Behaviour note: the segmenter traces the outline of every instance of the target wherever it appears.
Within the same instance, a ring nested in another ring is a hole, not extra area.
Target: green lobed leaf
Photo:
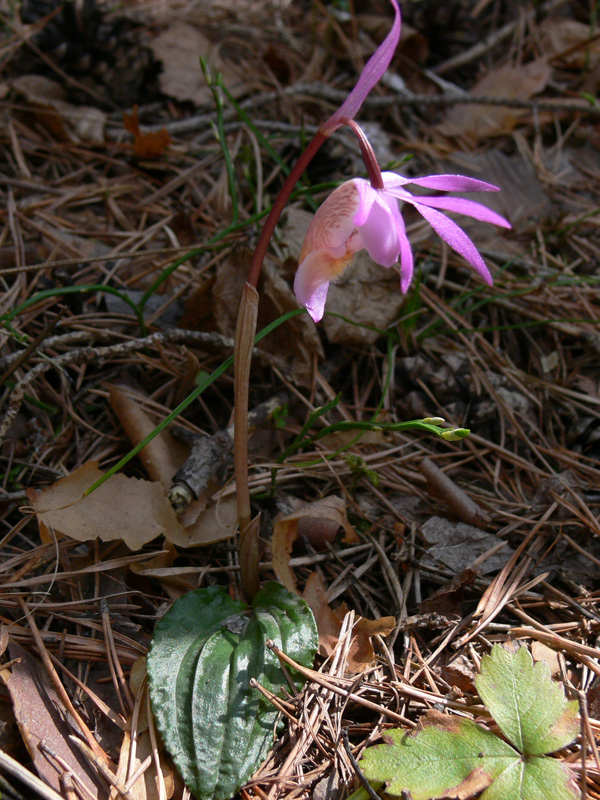
[[[369,782],[387,782],[386,793],[399,797],[404,792],[410,793],[411,800],[427,800],[440,797],[470,796],[489,786],[493,780],[520,761],[520,756],[511,746],[486,729],[469,720],[432,711],[421,720],[421,729],[415,734],[408,734],[401,730],[386,731],[385,738],[390,740],[389,744],[377,745],[366,750],[360,765]]]
[[[499,645],[494,645],[490,654],[482,656],[481,671],[475,682],[479,694],[505,736],[525,755],[540,755],[552,752],[570,744],[578,734],[579,726],[577,719],[578,705],[576,701],[567,702],[561,685],[552,680],[548,665],[542,661],[535,664],[527,648],[523,647],[512,653]]]
[[[511,768],[504,771],[482,795],[480,800],[535,800],[578,800],[581,796],[572,772],[567,765],[563,765],[559,760],[553,758],[541,756],[534,756],[524,761],[519,759]]]
[[[191,592],[177,600],[156,626],[147,662],[150,695],[157,726],[186,784],[199,800],[224,800],[233,796],[265,758],[272,744],[278,715],[274,708],[250,683],[252,677],[276,695],[287,684],[276,657],[264,644],[270,638],[297,662],[307,666],[312,665],[318,644],[316,624],[306,603],[277,583],[268,583],[256,596],[252,608],[231,599],[223,587],[212,587]]]

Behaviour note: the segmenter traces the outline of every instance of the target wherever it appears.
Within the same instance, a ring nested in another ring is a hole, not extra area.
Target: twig
[[[2,750],[0,750],[0,767],[19,780],[26,786],[38,795],[43,800],[65,800],[44,782],[30,772],[18,762]]]
[[[131,340],[103,347],[85,347],[74,350],[38,364],[29,371],[15,386],[8,403],[8,409],[0,426],[0,443],[3,441],[19,411],[28,387],[37,377],[53,368],[61,368],[67,365],[77,363],[88,363],[128,354],[166,343],[186,343],[200,345],[220,350],[233,348],[233,341],[219,333],[181,330],[176,329],[156,333],[144,338]],[[278,362],[277,356],[271,356],[257,350],[256,354],[271,363]]]
[[[424,94],[414,94],[406,90],[401,93],[367,98],[364,103],[365,108],[377,109],[395,106],[411,107],[469,105],[489,105],[533,110],[570,111],[592,116],[600,116],[600,109],[584,101],[572,100],[556,100],[548,98],[542,98],[534,100],[520,100],[515,98],[482,96],[466,94],[448,93],[436,95]],[[254,108],[272,103],[283,96],[292,96],[305,95],[311,98],[320,98],[329,102],[333,105],[338,105],[347,97],[346,92],[332,88],[319,82],[297,84],[280,92],[272,92],[256,95],[241,104],[242,108]],[[150,130],[165,128],[172,135],[179,135],[208,129],[214,121],[214,114],[203,114],[185,119],[167,122],[163,125],[149,127]],[[252,119],[255,126],[284,131],[289,130],[287,124],[266,120]],[[236,112],[232,111],[224,114],[224,119],[228,122],[235,120]]]
[[[359,779],[362,786],[367,792],[372,800],[381,800],[381,798],[371,785],[360,768],[352,752],[349,740],[348,731],[346,727],[341,730],[341,737],[348,757],[356,774]]]
[[[462,52],[432,70],[437,74],[441,75],[451,71],[472,61],[482,56],[489,50],[510,36],[520,22],[520,18],[518,16],[505,25],[493,32],[492,34],[469,49]],[[566,0],[550,0],[538,9],[538,13],[539,17],[552,12],[561,6],[566,4]]]
[[[489,515],[474,501],[445,473],[427,456],[418,465],[420,472],[426,477],[428,484],[435,494],[445,500],[451,509],[461,521],[482,529],[488,528],[490,521]]]

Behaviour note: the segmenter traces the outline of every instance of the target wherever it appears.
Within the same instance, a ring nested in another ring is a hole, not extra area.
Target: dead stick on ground
[[[28,387],[37,377],[53,368],[61,368],[70,364],[86,363],[129,354],[155,345],[167,343],[187,343],[220,348],[233,349],[233,343],[230,339],[215,333],[179,330],[173,330],[152,334],[147,337],[123,342],[103,347],[82,347],[38,364],[29,371],[15,386],[8,403],[8,409],[0,426],[0,443],[3,441],[21,406]],[[270,363],[279,365],[280,359],[257,349],[255,354]]]
[[[490,523],[490,516],[474,501],[447,475],[427,456],[419,463],[418,468],[427,479],[428,483],[435,494],[447,502],[451,509],[461,521],[475,526],[484,530]]]

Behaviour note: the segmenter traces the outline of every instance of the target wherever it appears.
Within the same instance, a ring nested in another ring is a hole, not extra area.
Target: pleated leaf
[[[317,628],[312,613],[305,602],[275,582],[266,585],[256,596],[252,608],[231,599],[223,587],[212,587],[191,592],[179,599],[157,624],[147,663],[151,701],[158,729],[186,784],[198,800],[226,800],[234,795],[266,757],[273,743],[278,717],[277,711],[250,683],[252,677],[276,695],[287,684],[276,657],[265,645],[268,638],[300,664],[311,666],[318,646]]]

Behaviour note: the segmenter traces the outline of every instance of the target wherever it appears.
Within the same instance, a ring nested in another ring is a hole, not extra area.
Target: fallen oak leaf
[[[37,515],[42,542],[54,541],[52,533],[65,535],[78,541],[88,541],[99,538],[103,541],[121,540],[132,550],[138,550],[161,534],[169,541],[181,547],[188,547],[210,543],[233,535],[235,527],[230,527],[230,504],[224,501],[223,507],[228,510],[227,523],[214,528],[210,527],[218,518],[218,502],[212,508],[213,515],[208,527],[194,525],[187,529],[181,524],[167,499],[160,483],[126,476],[122,472],[112,476],[88,496],[84,496],[86,490],[104,475],[96,462],[91,461],[83,465],[68,476],[43,490],[27,489],[27,495]]]

